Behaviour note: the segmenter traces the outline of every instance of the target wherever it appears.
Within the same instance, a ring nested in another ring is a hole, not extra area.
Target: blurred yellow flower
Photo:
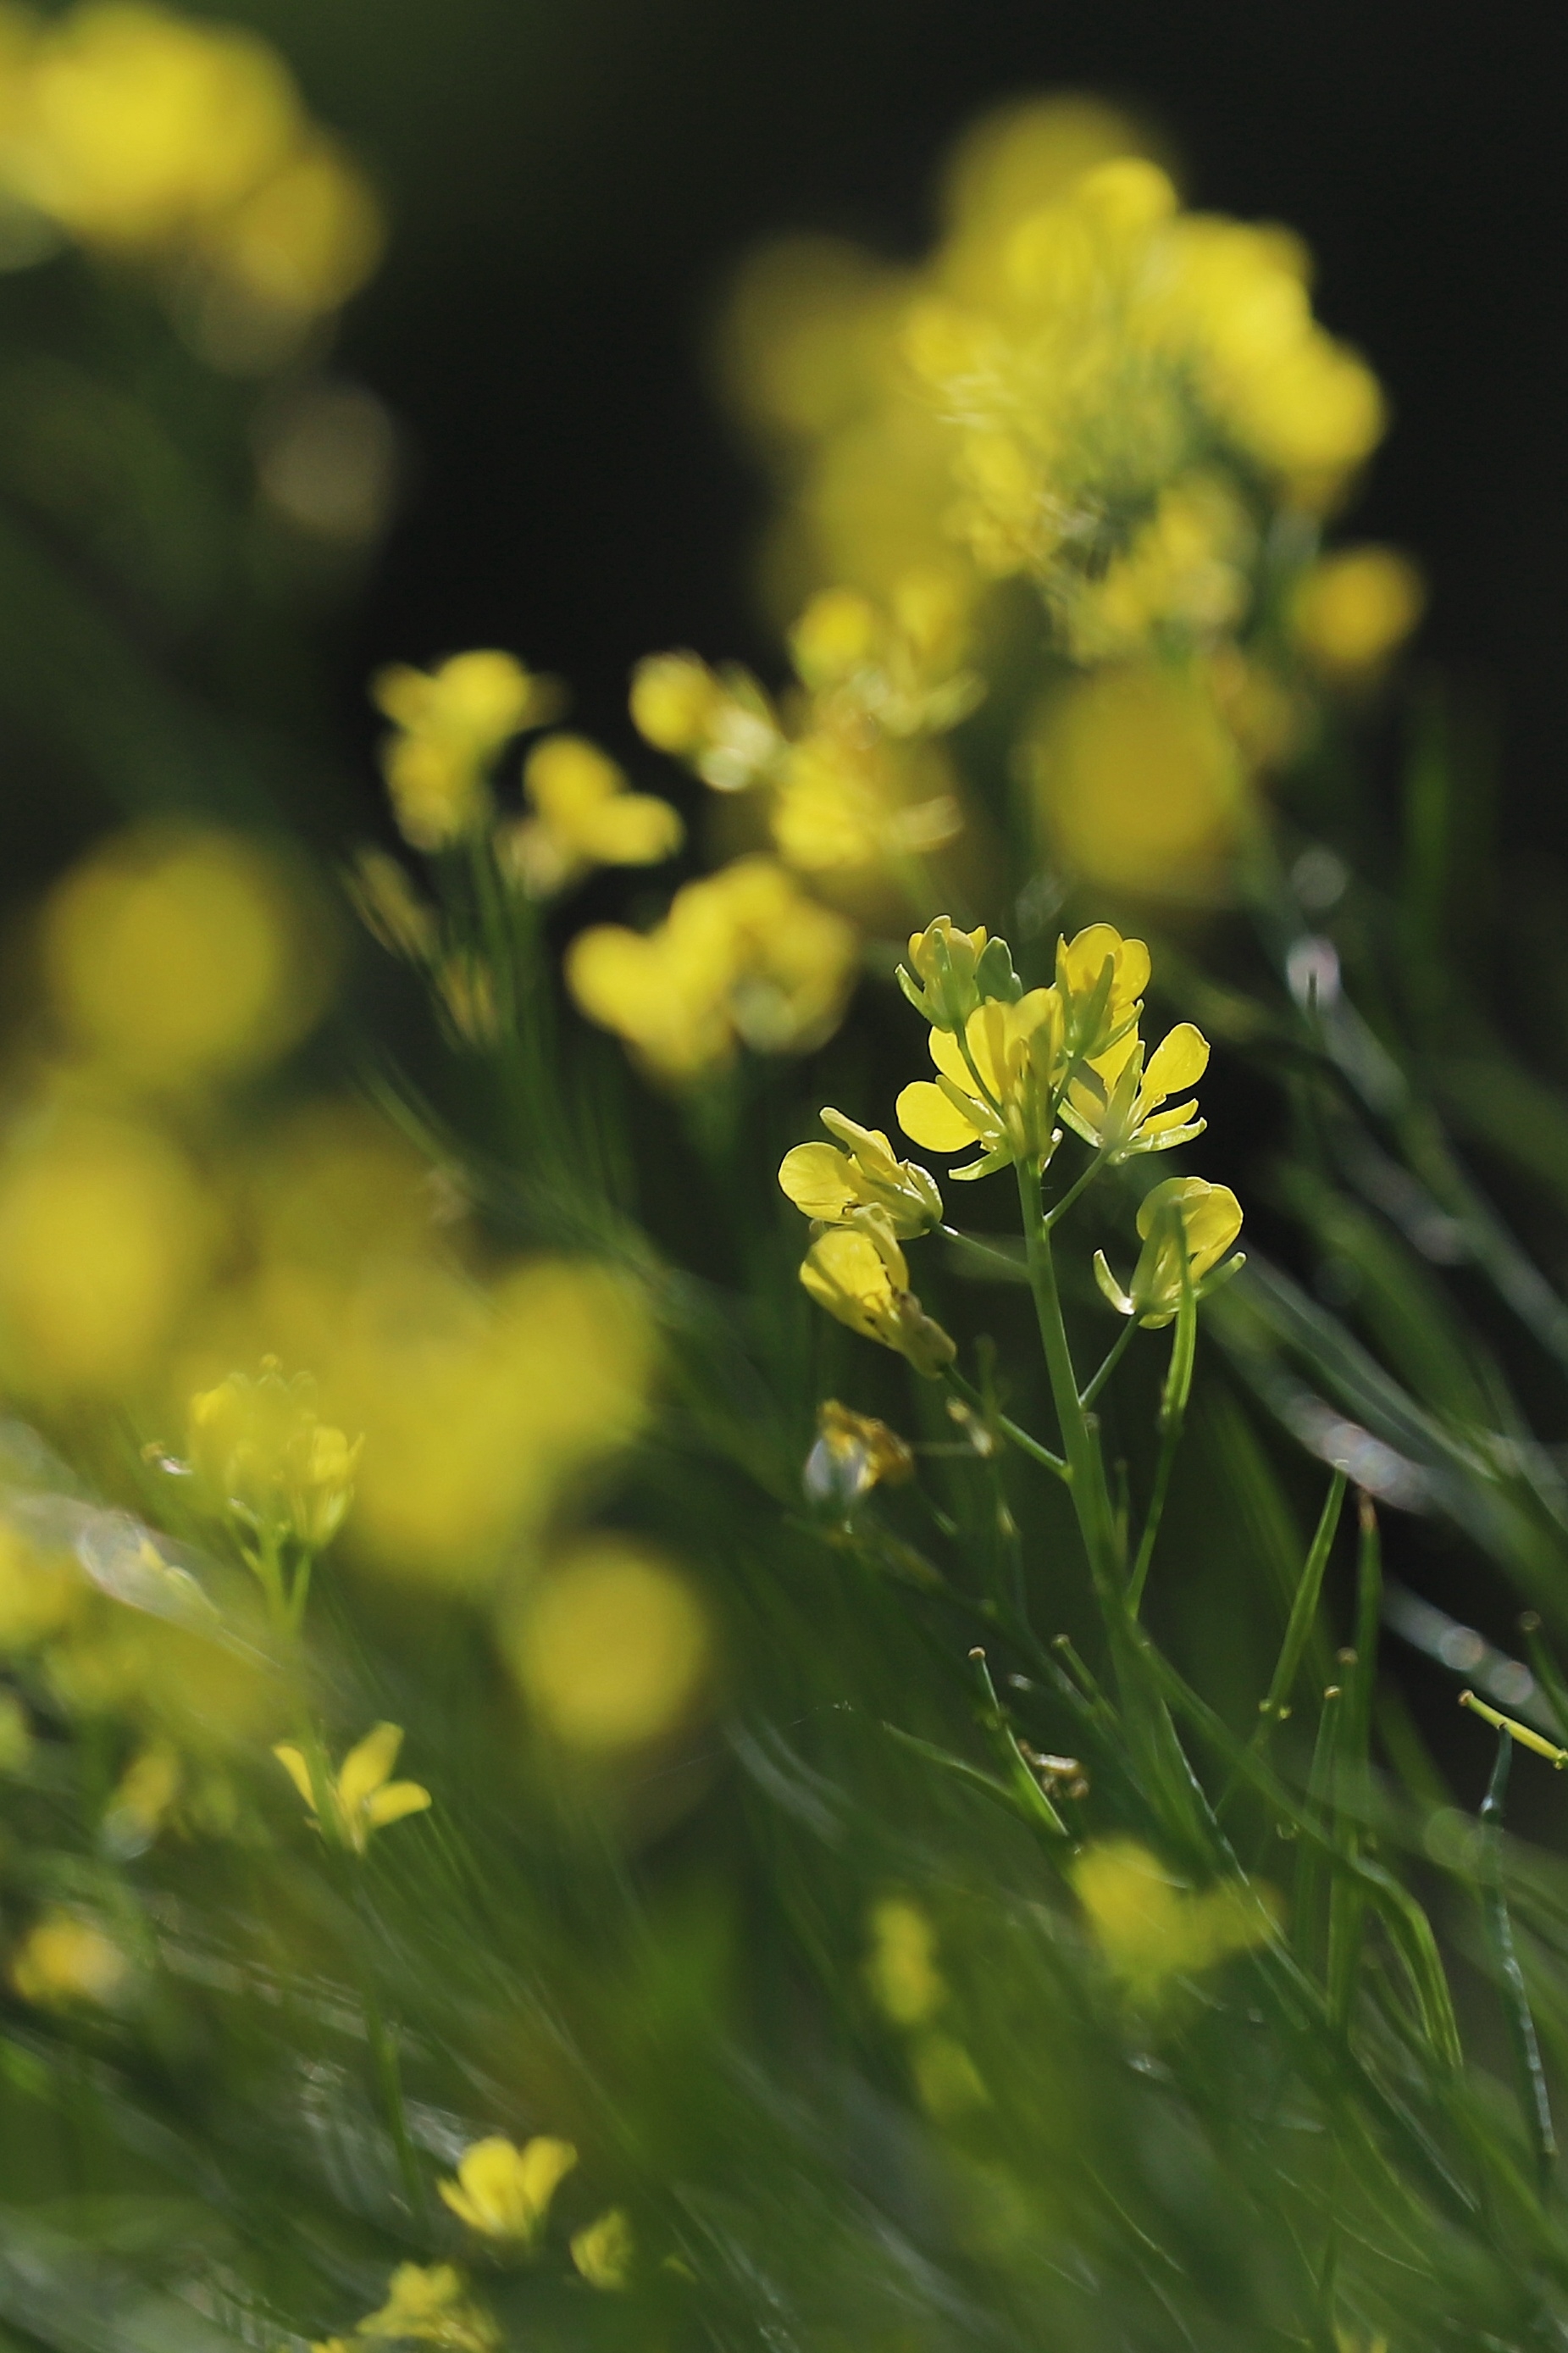
[[[706,1614],[687,1578],[640,1540],[607,1533],[583,1539],[525,1592],[501,1628],[504,1653],[526,1700],[544,1728],[566,1746],[587,1755],[610,1756],[661,1738],[690,1717],[710,1672],[712,1641]]]
[[[363,1856],[374,1832],[432,1805],[430,1792],[416,1783],[389,1780],[405,1735],[400,1726],[384,1722],[374,1726],[347,1755],[335,1776],[323,1762],[321,1767],[330,1832],[334,1841]],[[277,1744],[273,1751],[321,1828],[318,1803],[310,1764],[302,1751],[291,1744]]]
[[[820,1405],[817,1415],[818,1437],[807,1458],[802,1483],[810,1501],[846,1514],[877,1484],[902,1484],[914,1476],[914,1456],[909,1445],[882,1420],[858,1413],[833,1398]]]
[[[43,968],[54,1007],[71,1043],[122,1079],[168,1087],[205,1081],[271,1060],[305,1035],[323,1008],[333,970],[331,934],[294,876],[271,849],[239,835],[148,828],[113,837],[70,872],[47,901],[42,920]]]
[[[420,2266],[405,2262],[393,2272],[386,2304],[357,2323],[356,2337],[391,2344],[409,2342],[438,2348],[441,2353],[494,2353],[502,2340],[491,2316],[468,2298],[463,2276],[450,2264]]]
[[[531,672],[511,655],[497,650],[478,650],[452,656],[430,673],[403,665],[384,669],[371,681],[371,698],[399,731],[383,747],[383,765],[398,827],[412,846],[426,852],[441,849],[476,831],[490,815],[489,772],[503,748],[515,735],[549,723],[560,708],[561,691],[554,681]]]
[[[131,1964],[122,1948],[97,1926],[73,1913],[58,1908],[45,1913],[28,1930],[11,1957],[10,1980],[21,1998],[39,2007],[60,2008],[79,2004],[112,2010],[122,2000],[131,1981]]]
[[[1321,557],[1301,580],[1291,601],[1289,618],[1292,638],[1310,665],[1333,684],[1351,684],[1378,671],[1420,621],[1426,602],[1425,586],[1415,564],[1394,549],[1366,544]]]
[[[542,2233],[556,2188],[577,2163],[577,2151],[570,2142],[547,2137],[532,2137],[521,2150],[508,2138],[497,2136],[472,2144],[458,2162],[457,2181],[443,2180],[437,2185],[442,2200],[472,2231],[487,2238],[513,2242],[521,2251],[531,2248]]]
[[[588,1018],[620,1035],[654,1075],[670,1084],[690,1084],[725,1067],[740,1043],[763,1052],[802,1051],[823,1040],[837,1024],[854,976],[858,948],[853,926],[804,894],[784,870],[765,858],[751,856],[677,892],[664,923],[646,935],[609,924],[580,932],[566,953],[566,976],[573,994]]]
[[[1198,1894],[1170,1879],[1152,1852],[1131,1839],[1101,1840],[1083,1851],[1072,1865],[1072,1883],[1092,1935],[1111,1971],[1135,2000],[1157,2000],[1174,1978],[1199,1973],[1235,1953],[1269,1942],[1278,1934],[1278,1900],[1271,1890],[1254,1883],[1224,1882]]]
[[[1152,1189],[1140,1205],[1136,1225],[1144,1243],[1128,1292],[1124,1292],[1113,1278],[1102,1251],[1095,1253],[1094,1271],[1101,1293],[1117,1312],[1153,1329],[1167,1324],[1175,1317],[1186,1289],[1199,1297],[1234,1241],[1243,1223],[1241,1207],[1230,1188],[1191,1176],[1168,1179]],[[1238,1257],[1221,1271],[1224,1276],[1235,1271],[1243,1261]]]
[[[645,657],[633,671],[629,711],[639,731],[652,746],[689,761],[701,779],[716,791],[730,792],[744,789],[766,775],[781,753],[784,740],[771,702],[751,674],[732,665],[717,674],[694,653],[672,652]]]
[[[12,1387],[28,1394],[98,1397],[132,1393],[148,1379],[209,1261],[215,1234],[211,1208],[186,1157],[153,1128],[132,1121],[61,1111],[17,1137],[0,1166],[0,1356]]]
[[[800,1280],[811,1297],[837,1319],[861,1335],[905,1356],[917,1373],[935,1378],[957,1353],[950,1335],[926,1314],[910,1288],[907,1263],[885,1212],[863,1208],[852,1224],[831,1227],[814,1242],[800,1270]]]
[[[629,791],[624,771],[606,754],[581,736],[558,733],[535,744],[523,765],[523,791],[535,814],[504,828],[497,842],[502,866],[531,896],[545,898],[571,885],[596,865],[647,866],[669,858],[679,849],[685,831],[678,811],[658,797]]]
[[[908,1897],[888,1896],[874,1905],[869,1915],[870,1947],[865,1965],[868,1983],[877,2006],[895,2024],[907,2028],[922,2024],[947,2000],[947,1988],[936,1965],[935,1935],[926,1914]]]
[[[16,1528],[0,1519],[0,1652],[26,1650],[59,1632],[76,1613],[83,1596],[84,1581],[78,1565],[67,1551],[42,1548]]]
[[[569,2242],[572,2259],[578,2273],[591,2286],[605,2292],[617,2292],[627,2286],[635,2253],[635,2242],[629,2219],[621,2209],[612,2207],[574,2234]]]
[[[257,1379],[235,1372],[212,1389],[192,1396],[188,1409],[189,1462],[216,1511],[235,1516],[266,1537],[294,1542],[312,1551],[327,1546],[341,1525],[353,1497],[353,1476],[364,1442],[321,1421],[315,1408],[315,1383],[305,1374],[285,1380],[277,1358],[266,1358]]]
[[[921,1235],[942,1222],[942,1204],[939,1189],[928,1172],[915,1164],[896,1159],[886,1134],[862,1127],[830,1106],[821,1111],[821,1122],[846,1148],[814,1142],[795,1146],[785,1156],[778,1171],[781,1188],[804,1215],[821,1225],[848,1221],[857,1208],[873,1207],[885,1211],[900,1240]]]

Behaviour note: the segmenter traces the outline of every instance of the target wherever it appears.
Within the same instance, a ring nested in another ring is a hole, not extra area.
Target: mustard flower
[[[1117,1284],[1101,1250],[1094,1254],[1096,1282],[1110,1305],[1123,1316],[1136,1316],[1144,1326],[1154,1329],[1171,1323],[1180,1309],[1185,1289],[1200,1298],[1237,1271],[1245,1261],[1239,1254],[1221,1267],[1219,1263],[1240,1230],[1243,1212],[1232,1190],[1191,1176],[1168,1179],[1147,1193],[1138,1211],[1137,1227],[1144,1244],[1128,1292]]]
[[[886,1134],[864,1128],[830,1106],[822,1109],[821,1122],[847,1148],[814,1142],[795,1146],[781,1163],[778,1180],[784,1192],[806,1217],[822,1226],[844,1223],[860,1208],[883,1209],[900,1240],[917,1237],[942,1222],[943,1206],[937,1186],[927,1171],[915,1164],[896,1159]]]
[[[1053,1124],[1060,1083],[1066,1068],[1060,997],[1055,987],[1031,990],[1015,1002],[991,1000],[968,1016],[962,1040],[944,1028],[932,1028],[929,1045],[938,1073],[937,1081],[914,1081],[900,1092],[896,1107],[900,1124],[913,1142],[931,1150],[952,1152],[982,1145],[981,1157],[949,1172],[953,1178],[971,1181],[1013,1162],[1046,1164],[1060,1135]]]
[[[549,723],[560,706],[560,691],[555,682],[531,672],[510,653],[485,649],[456,655],[427,673],[405,665],[382,670],[371,681],[371,698],[399,731],[383,746],[383,765],[399,828],[413,847],[426,851],[442,849],[475,831],[489,815],[489,771],[511,737]]]
[[[1209,1044],[1194,1024],[1177,1024],[1146,1058],[1142,1041],[1131,1032],[1098,1060],[1084,1064],[1069,1081],[1061,1106],[1063,1119],[1085,1140],[1103,1152],[1110,1166],[1138,1155],[1167,1149],[1195,1138],[1205,1127],[1193,1098],[1165,1109],[1168,1097],[1194,1084],[1208,1065]]]
[[[25,1935],[13,1957],[9,1972],[15,1990],[26,2001],[43,2008],[68,2008],[78,2004],[110,2010],[122,2000],[131,1980],[131,1965],[123,1949],[99,1926],[74,1913],[58,1907],[40,1916]]]
[[[965,934],[946,914],[934,919],[922,933],[911,935],[909,943],[910,970],[900,965],[896,976],[905,996],[935,1029],[955,1032],[962,1029],[982,1003],[991,999],[1015,1001],[1021,994],[1021,985],[1013,970],[1010,952],[1003,940],[991,940],[983,926]]]
[[[679,849],[685,830],[677,810],[658,797],[630,791],[624,771],[606,754],[581,736],[557,733],[533,746],[523,767],[523,792],[534,813],[504,830],[497,843],[502,865],[531,897],[546,898],[570,886],[597,865],[648,866],[672,856]]]
[[[635,725],[652,746],[686,760],[712,789],[728,793],[747,789],[767,776],[784,747],[784,735],[770,701],[751,674],[734,664],[717,673],[693,653],[671,652],[645,658],[634,670],[629,706]]]
[[[627,2285],[636,2248],[630,2222],[623,2209],[611,2208],[574,2235],[569,2242],[572,2260],[580,2275],[592,2286],[605,2292],[620,2291]]]
[[[330,1543],[349,1511],[363,1439],[350,1440],[341,1430],[321,1422],[314,1407],[314,1384],[303,1374],[287,1381],[276,1358],[266,1357],[256,1380],[236,1372],[210,1390],[193,1395],[188,1407],[188,1450],[191,1467],[217,1510],[268,1538],[290,1540],[313,1552]]]
[[[812,1244],[799,1275],[810,1296],[848,1327],[905,1356],[917,1372],[934,1378],[957,1353],[952,1340],[925,1312],[910,1289],[907,1264],[888,1217],[878,1209],[861,1210],[853,1224],[830,1228]]]
[[[1142,1009],[1142,993],[1150,977],[1151,961],[1147,945],[1141,940],[1125,938],[1110,924],[1097,923],[1081,930],[1070,943],[1058,937],[1055,964],[1055,987],[1061,1004],[1065,1051],[1072,1062],[1093,1061],[1106,1054],[1133,1029]]]
[[[444,2180],[437,2185],[443,2201],[473,2232],[490,2240],[508,2242],[521,2250],[532,2248],[542,2232],[556,2188],[577,2163],[577,2151],[570,2142],[547,2137],[533,2137],[521,2148],[499,2135],[472,2144],[458,2162],[457,2181]]]
[[[404,1737],[402,1727],[385,1722],[379,1724],[348,1753],[337,1775],[323,1772],[331,1837],[357,1854],[364,1854],[374,1832],[432,1805],[430,1791],[416,1783],[389,1780]],[[317,1798],[309,1764],[302,1751],[291,1744],[279,1744],[272,1749],[321,1829]]]
[[[490,2316],[468,2298],[463,2276],[450,2264],[422,2266],[404,2263],[392,2274],[386,2304],[357,2324],[356,2337],[378,2343],[414,2342],[441,2348],[441,2353],[492,2353],[500,2343],[500,2333]]]
[[[832,1398],[818,1407],[818,1437],[806,1460],[802,1482],[809,1501],[846,1514],[877,1484],[903,1484],[914,1476],[914,1457],[908,1444],[882,1420],[858,1413]]]
[[[1374,676],[1419,622],[1426,602],[1426,588],[1416,566],[1395,550],[1373,544],[1344,549],[1321,558],[1307,573],[1291,597],[1288,617],[1292,639],[1310,665],[1331,683],[1346,686]]]

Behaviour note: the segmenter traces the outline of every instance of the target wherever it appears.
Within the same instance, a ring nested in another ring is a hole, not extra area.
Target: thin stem
[[[1068,1463],[1004,1414],[989,1406],[978,1391],[951,1366],[944,1368],[944,1377],[970,1406],[978,1409],[987,1421],[1014,1445],[1058,1478],[1068,1481],[1069,1477]]]
[[[1080,1402],[1086,1410],[1093,1405],[1115,1370],[1139,1326],[1135,1317],[1128,1317],[1100,1367],[1081,1394]]]
[[[1552,2182],[1557,2152],[1553,2123],[1533,2019],[1513,1936],[1502,1878],[1500,1830],[1513,1742],[1508,1728],[1500,1728],[1496,1759],[1479,1815],[1487,1838],[1488,1853],[1482,1889],[1483,1910],[1519,2077],[1521,2097],[1540,2186],[1543,2195]]]
[[[1110,1615],[1120,1616],[1121,1606],[1118,1587],[1122,1567],[1096,1428],[1083,1406],[1062,1314],[1049,1239],[1040,1205],[1040,1165],[1018,1162],[1016,1174],[1027,1255],[1027,1265],[1049,1381],[1063,1440],[1069,1489],[1094,1583]]]
[[[1162,1438],[1152,1493],[1128,1591],[1128,1608],[1134,1616],[1138,1610],[1164,1510],[1176,1456],[1181,1442],[1194,1361],[1196,1324],[1195,1302],[1184,1245],[1182,1249],[1182,1296],[1173,1333],[1171,1361],[1160,1412]]]
[[[1106,1147],[1101,1147],[1090,1158],[1076,1180],[1045,1215],[1044,1222],[1048,1231],[1062,1219],[1100,1172],[1105,1162]]]

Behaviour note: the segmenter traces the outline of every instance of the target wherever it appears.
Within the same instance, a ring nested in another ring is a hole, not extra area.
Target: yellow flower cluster
[[[535,2245],[544,2227],[556,2188],[577,2163],[577,2150],[570,2142],[542,2136],[533,2137],[521,2149],[504,2137],[495,2136],[471,2145],[459,2161],[457,2180],[443,2180],[438,2186],[443,2201],[476,2235],[527,2252]]]
[[[935,741],[972,710],[984,692],[977,674],[963,666],[964,613],[941,573],[902,579],[884,605],[849,587],[826,590],[809,602],[790,634],[798,686],[777,707],[750,674],[733,666],[717,673],[691,653],[650,656],[634,674],[630,708],[638,729],[654,746],[687,761],[715,792],[763,791],[773,844],[785,862],[810,875],[891,869],[951,839],[961,825],[953,776]]]
[[[723,1070],[741,1045],[763,1052],[803,1052],[829,1035],[840,1018],[858,968],[858,940],[853,927],[839,915],[805,896],[783,866],[753,855],[678,890],[664,922],[646,935],[617,925],[591,926],[573,940],[565,959],[566,978],[577,1004],[591,1019],[621,1037],[652,1075],[669,1084],[689,1085]]]
[[[256,1380],[236,1373],[213,1388],[192,1397],[188,1411],[190,1464],[216,1511],[237,1517],[251,1531],[316,1551],[331,1542],[350,1508],[363,1438],[351,1442],[342,1430],[321,1421],[314,1406],[315,1386],[307,1375],[286,1380],[276,1358],[268,1358]]]
[[[547,724],[560,708],[561,691],[555,681],[531,673],[510,653],[483,649],[455,655],[430,672],[398,664],[379,671],[371,683],[372,699],[396,728],[383,748],[383,765],[399,829],[412,847],[424,851],[440,850],[483,828],[493,813],[489,780],[495,762],[511,738]]]
[[[258,37],[234,27],[196,23],[141,0],[92,0],[46,21],[11,5],[0,16],[0,195],[10,211],[37,223],[36,249],[47,251],[50,230],[105,254],[157,264],[184,319],[213,357],[231,364],[267,364],[286,354],[311,322],[340,306],[372,273],[383,245],[380,209],[363,174],[306,113],[284,62]]]
[[[398,2265],[390,2279],[385,2304],[358,2322],[353,2339],[334,2337],[312,2345],[311,2353],[363,2353],[377,2347],[412,2344],[435,2348],[437,2353],[495,2353],[502,2340],[493,2317],[470,2297],[463,2275],[451,2264],[417,2265],[407,2263]]]
[[[1150,2005],[1166,1994],[1176,1978],[1205,1971],[1229,1956],[1268,1943],[1278,1933],[1277,1899],[1258,1883],[1224,1882],[1197,1893],[1170,1879],[1153,1854],[1131,1839],[1109,1839],[1086,1847],[1073,1866],[1073,1883],[1088,1926],[1109,1968],[1132,1999]]]

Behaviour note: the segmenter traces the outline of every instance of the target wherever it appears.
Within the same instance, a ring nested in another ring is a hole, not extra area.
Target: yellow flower
[[[942,1204],[935,1181],[918,1165],[896,1159],[885,1134],[862,1127],[829,1106],[821,1112],[822,1124],[847,1147],[842,1151],[828,1144],[810,1143],[795,1146],[785,1155],[779,1171],[779,1186],[804,1215],[821,1225],[847,1222],[858,1208],[874,1207],[886,1212],[899,1239],[916,1238],[942,1222]]]
[[[908,2028],[923,2024],[947,1999],[947,1988],[937,1966],[935,1936],[926,1914],[907,1897],[889,1896],[877,1903],[870,1911],[871,1947],[866,1963],[867,1980],[877,2005],[893,2023]]]
[[[414,2342],[441,2348],[441,2353],[491,2353],[500,2343],[500,2333],[489,2316],[466,2297],[466,2283],[453,2265],[440,2264],[424,2267],[404,2263],[392,2274],[386,2304],[357,2324],[356,2337],[380,2343]]]
[[[910,970],[900,965],[896,975],[904,995],[935,1028],[949,1031],[961,1030],[980,1004],[989,998],[1016,999],[1021,992],[1005,943],[989,940],[984,926],[965,934],[942,914],[908,942]]]
[[[813,1244],[800,1271],[800,1279],[810,1295],[832,1315],[857,1332],[904,1356],[917,1372],[934,1378],[957,1353],[952,1339],[925,1312],[909,1288],[907,1265],[889,1219],[877,1209],[861,1210],[854,1224],[830,1228]]]
[[[468,2227],[486,2238],[512,2242],[521,2249],[531,2248],[542,2233],[556,2188],[577,2163],[577,2151],[570,2142],[546,2137],[532,2137],[521,2150],[509,2139],[497,2136],[474,2143],[459,2159],[457,2181],[444,2180],[437,2185],[444,2202]]]
[[[1125,939],[1110,925],[1100,923],[1081,930],[1071,942],[1058,938],[1055,986],[1061,1002],[1065,1051],[1075,1062],[1097,1060],[1127,1035],[1138,1020],[1151,969],[1150,951],[1142,940]]]
[[[1155,2000],[1174,1977],[1204,1970],[1233,1953],[1268,1943],[1278,1932],[1277,1900],[1268,1889],[1229,1881],[1195,1894],[1167,1877],[1154,1855],[1133,1840],[1118,1838],[1086,1847],[1072,1868],[1074,1887],[1090,1929],[1109,1967],[1134,1999]]]
[[[1395,550],[1369,544],[1341,551],[1320,559],[1304,576],[1292,599],[1289,617],[1292,638],[1310,664],[1332,683],[1348,684],[1374,674],[1420,621],[1426,600],[1424,583],[1415,565]]]
[[[877,1484],[902,1484],[914,1475],[914,1457],[908,1444],[883,1421],[854,1411],[831,1398],[818,1407],[818,1437],[805,1461],[803,1482],[808,1500],[845,1514]]]
[[[932,1029],[929,1043],[938,1079],[912,1082],[900,1092],[895,1110],[906,1135],[927,1149],[953,1152],[982,1144],[981,1158],[948,1172],[956,1180],[973,1180],[1015,1161],[1045,1165],[1058,1140],[1054,1125],[1058,1091],[1068,1067],[1060,997],[1054,987],[1031,990],[1015,1002],[988,1001],[969,1016],[962,1041],[946,1029]]]
[[[286,1381],[276,1358],[268,1357],[257,1379],[235,1372],[211,1390],[193,1395],[188,1409],[188,1448],[191,1465],[216,1509],[274,1540],[287,1539],[317,1551],[331,1541],[350,1508],[363,1438],[351,1442],[341,1430],[321,1423],[314,1407],[314,1384],[304,1374]]]
[[[1101,1251],[1095,1253],[1094,1271],[1102,1293],[1120,1314],[1138,1317],[1150,1329],[1168,1324],[1178,1313],[1186,1288],[1197,1298],[1238,1270],[1244,1261],[1240,1255],[1215,1272],[1242,1227],[1242,1210],[1231,1189],[1191,1176],[1169,1179],[1150,1190],[1140,1206],[1136,1226],[1144,1244],[1128,1293],[1119,1287]]]
[[[651,745],[689,761],[704,782],[720,792],[743,791],[769,773],[784,743],[772,704],[753,678],[736,665],[716,673],[694,653],[674,652],[647,657],[634,670],[629,704],[634,723]]]
[[[432,1805],[430,1791],[411,1781],[389,1781],[404,1736],[401,1726],[381,1722],[348,1753],[336,1777],[322,1767],[331,1832],[335,1841],[363,1856],[374,1831]],[[310,1764],[301,1751],[291,1744],[279,1744],[272,1749],[321,1828]]]
[[[564,969],[573,996],[591,1019],[621,1036],[657,1077],[674,1084],[691,1083],[724,1068],[740,1043],[763,1052],[800,1051],[822,1041],[837,1023],[855,973],[855,930],[842,918],[806,897],[781,866],[752,856],[678,891],[664,923],[645,935],[615,925],[595,925],[578,934],[567,951]]]
[[[100,2008],[114,2008],[127,1989],[131,1967],[122,1948],[98,1926],[70,1912],[58,1908],[46,1913],[29,1929],[14,1956],[10,1971],[12,1984],[24,2000],[41,2007],[56,2008],[81,2004]]]
[[[371,681],[371,698],[399,730],[383,747],[383,763],[399,828],[413,847],[427,851],[443,848],[477,829],[489,815],[489,768],[512,736],[547,723],[559,707],[560,690],[553,681],[532,673],[508,653],[479,649],[452,657],[429,674],[405,665],[384,669]]]
[[[589,2284],[603,2291],[617,2291],[626,2287],[636,2246],[629,2220],[622,2209],[611,2208],[574,2234],[568,2243],[575,2269]]]
[[[546,897],[567,887],[596,865],[647,865],[669,858],[681,845],[684,830],[679,813],[660,797],[629,791],[626,775],[613,760],[583,737],[562,733],[546,738],[531,751],[523,770],[523,790],[536,814],[504,830],[497,844],[503,865],[532,897]]]
[[[1195,1098],[1164,1109],[1168,1097],[1194,1084],[1208,1064],[1209,1045],[1194,1025],[1183,1022],[1173,1029],[1147,1058],[1142,1040],[1130,1031],[1108,1053],[1082,1066],[1069,1082],[1061,1104],[1062,1116],[1084,1140],[1103,1151],[1110,1165],[1116,1166],[1134,1155],[1170,1148],[1194,1138],[1206,1124],[1197,1114]]]

